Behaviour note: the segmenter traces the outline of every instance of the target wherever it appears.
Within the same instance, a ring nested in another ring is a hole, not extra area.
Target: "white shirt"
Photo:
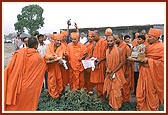
[[[44,57],[44,56],[46,52],[47,46],[49,45],[42,44],[44,45],[38,44],[38,46],[37,50],[40,56],[43,57]]]
[[[27,48],[26,44],[24,43],[19,47],[22,48]]]
[[[87,38],[85,37],[81,38],[81,36],[79,40],[82,44],[85,44],[87,42]]]
[[[47,40],[43,41],[45,45],[46,43],[46,45],[50,44],[50,40],[46,39]]]

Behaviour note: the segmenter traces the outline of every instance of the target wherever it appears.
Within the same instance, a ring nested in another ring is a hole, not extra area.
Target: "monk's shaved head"
[[[36,48],[37,45],[38,47],[38,42],[36,38],[34,37],[30,38],[28,40],[28,47],[31,48]]]
[[[107,37],[108,48],[109,46],[110,48],[114,46],[114,41],[115,41],[114,37],[110,35],[110,36]]]

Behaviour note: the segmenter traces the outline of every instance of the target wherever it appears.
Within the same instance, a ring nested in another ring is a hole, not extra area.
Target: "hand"
[[[109,75],[109,79],[111,80],[115,79],[113,77],[114,73],[113,72]]]
[[[146,57],[140,61],[143,63],[148,63],[148,58]]]
[[[52,56],[48,59],[50,60],[54,60],[55,58],[55,56]]]
[[[129,61],[133,61],[133,58],[129,57],[126,59]]]
[[[106,71],[106,74],[110,74],[111,72],[108,68]]]
[[[80,63],[82,59],[80,58],[78,60]]]
[[[63,61],[61,60],[59,60],[59,64],[62,65],[63,65]]]
[[[95,60],[95,66],[99,66],[97,65],[101,62],[98,60],[99,59]]]
[[[67,22],[67,25],[70,26],[71,24],[70,20],[71,20],[70,18]]]
[[[78,28],[77,24],[74,22],[75,29],[76,28]]]

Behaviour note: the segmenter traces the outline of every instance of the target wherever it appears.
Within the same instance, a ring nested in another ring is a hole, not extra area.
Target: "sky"
[[[15,32],[14,25],[17,21],[17,15],[22,13],[21,12],[22,8],[29,5],[36,4],[43,8],[44,9],[43,16],[45,18],[44,23],[44,27],[38,30],[39,32],[43,34],[47,33],[51,33],[55,31],[59,32],[61,28],[62,29],[66,29],[67,27],[67,20],[71,18],[72,25],[75,21],[76,22],[79,28],[106,27],[127,26],[136,25],[157,24],[165,24],[166,20],[166,2],[100,2],[46,2],[2,2],[2,19],[3,23],[2,28],[3,32],[1,33],[7,34]],[[71,28],[75,28],[73,25],[69,27]]]

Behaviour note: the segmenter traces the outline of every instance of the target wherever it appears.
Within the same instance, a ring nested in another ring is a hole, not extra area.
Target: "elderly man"
[[[48,75],[48,91],[52,98],[58,98],[61,93],[63,89],[62,72],[61,74],[60,64],[58,60],[64,58],[64,54],[66,51],[66,46],[62,44],[61,45],[62,35],[60,34],[55,34],[51,36],[54,41],[50,43],[46,51],[45,57],[44,57],[47,62],[50,62],[47,65],[48,69],[47,67]]]
[[[75,90],[80,89],[84,87],[84,68],[82,64],[81,60],[85,58],[87,53],[87,49],[85,45],[84,45],[78,41],[79,35],[77,32],[72,32],[71,34],[71,38],[72,42],[67,45],[67,53],[68,59],[70,66],[70,73],[69,80],[70,86],[70,90]]]
[[[163,43],[161,43],[158,39],[161,35],[163,30],[151,28],[150,29],[148,33],[149,38],[148,39],[148,43],[149,43],[146,47],[146,56],[145,58],[141,60],[140,64],[139,77],[137,87],[136,97],[137,101],[137,110],[142,111],[154,111],[158,110],[159,105],[163,103],[164,99],[164,48]]]

